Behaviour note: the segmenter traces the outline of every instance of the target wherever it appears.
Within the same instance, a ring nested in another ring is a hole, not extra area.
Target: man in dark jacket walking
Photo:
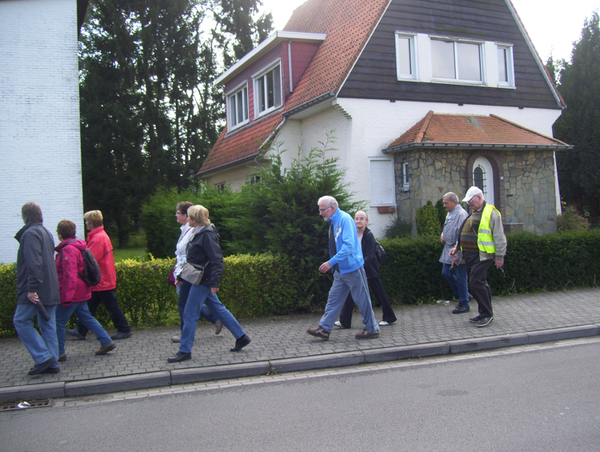
[[[20,244],[17,259],[17,305],[13,321],[17,334],[33,358],[35,365],[29,372],[30,376],[45,373],[56,373],[60,371],[57,361],[58,357],[58,346],[55,317],[55,311],[60,302],[60,295],[56,269],[54,261],[54,240],[52,235],[43,225],[43,218],[41,208],[37,202],[29,202],[22,206],[21,213],[25,226],[14,236]],[[36,316],[41,335],[33,325],[33,320]],[[47,312],[47,318],[43,315]]]

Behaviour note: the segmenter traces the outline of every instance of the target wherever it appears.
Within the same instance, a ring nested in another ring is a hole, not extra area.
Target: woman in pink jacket
[[[65,327],[71,315],[75,313],[81,323],[94,333],[101,344],[100,350],[95,351],[96,355],[103,355],[116,348],[116,346],[106,331],[91,314],[88,307],[88,302],[91,298],[90,287],[78,275],[84,273],[84,264],[82,253],[86,248],[86,241],[75,239],[76,233],[76,226],[72,221],[64,220],[57,225],[57,232],[60,243],[55,249],[57,253],[56,258],[56,266],[59,284],[61,302],[56,311],[56,325],[59,350],[59,361],[64,361],[68,358],[65,351],[66,333]]]

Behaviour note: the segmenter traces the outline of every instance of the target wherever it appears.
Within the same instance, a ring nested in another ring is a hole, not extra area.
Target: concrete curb
[[[265,375],[272,370],[281,373],[302,371],[417,358],[454,354],[533,344],[600,335],[600,325],[583,325],[583,326],[545,330],[480,338],[360,351],[336,353],[314,356],[199,368],[179,369],[116,377],[68,382],[61,382],[0,388],[0,401],[12,401],[24,399],[58,398],[84,396],[208,381],[215,380]]]

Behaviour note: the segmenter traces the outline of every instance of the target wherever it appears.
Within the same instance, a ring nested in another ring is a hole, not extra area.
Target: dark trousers
[[[103,304],[108,312],[118,332],[125,333],[131,332],[131,329],[121,309],[118,304],[115,292],[114,290],[106,290],[104,291],[92,291],[92,297],[88,304],[90,313],[94,316],[100,304]],[[80,334],[84,336],[87,334],[88,330],[78,319],[77,329]]]
[[[477,302],[479,315],[485,317],[489,317],[493,316],[491,289],[487,280],[487,275],[488,271],[494,264],[494,259],[488,259],[480,262],[478,252],[464,252],[463,254],[467,270],[470,293]]]
[[[367,281],[370,289],[373,293],[374,297],[378,300],[382,307],[383,313],[383,320],[389,323],[394,323],[397,319],[381,282],[380,278],[368,278]],[[340,322],[344,328],[351,328],[352,317],[354,306],[354,301],[350,293],[347,297],[340,314]]]

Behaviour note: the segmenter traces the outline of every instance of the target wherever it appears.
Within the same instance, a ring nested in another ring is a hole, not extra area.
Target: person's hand
[[[452,268],[455,266],[461,265],[460,264],[460,260],[456,259],[452,259],[451,269]]]
[[[183,284],[183,281],[179,280],[175,280],[175,286],[179,286]]]
[[[211,290],[212,295],[215,295],[219,290],[219,288],[217,287],[212,287]]]
[[[446,243],[445,239],[444,238],[443,233],[440,237],[440,240],[441,244],[445,245]]]
[[[498,256],[495,258],[495,262],[496,268],[500,269],[500,268],[504,266],[504,257],[502,256]]]
[[[450,250],[449,255],[450,257],[454,257],[457,253],[458,251],[457,247],[454,247],[454,248]]]
[[[40,301],[39,298],[38,294],[35,292],[28,292],[27,296],[30,301],[34,304],[36,304]]]
[[[328,272],[332,267],[331,266],[328,262],[324,262],[319,268],[319,272],[324,273]]]

